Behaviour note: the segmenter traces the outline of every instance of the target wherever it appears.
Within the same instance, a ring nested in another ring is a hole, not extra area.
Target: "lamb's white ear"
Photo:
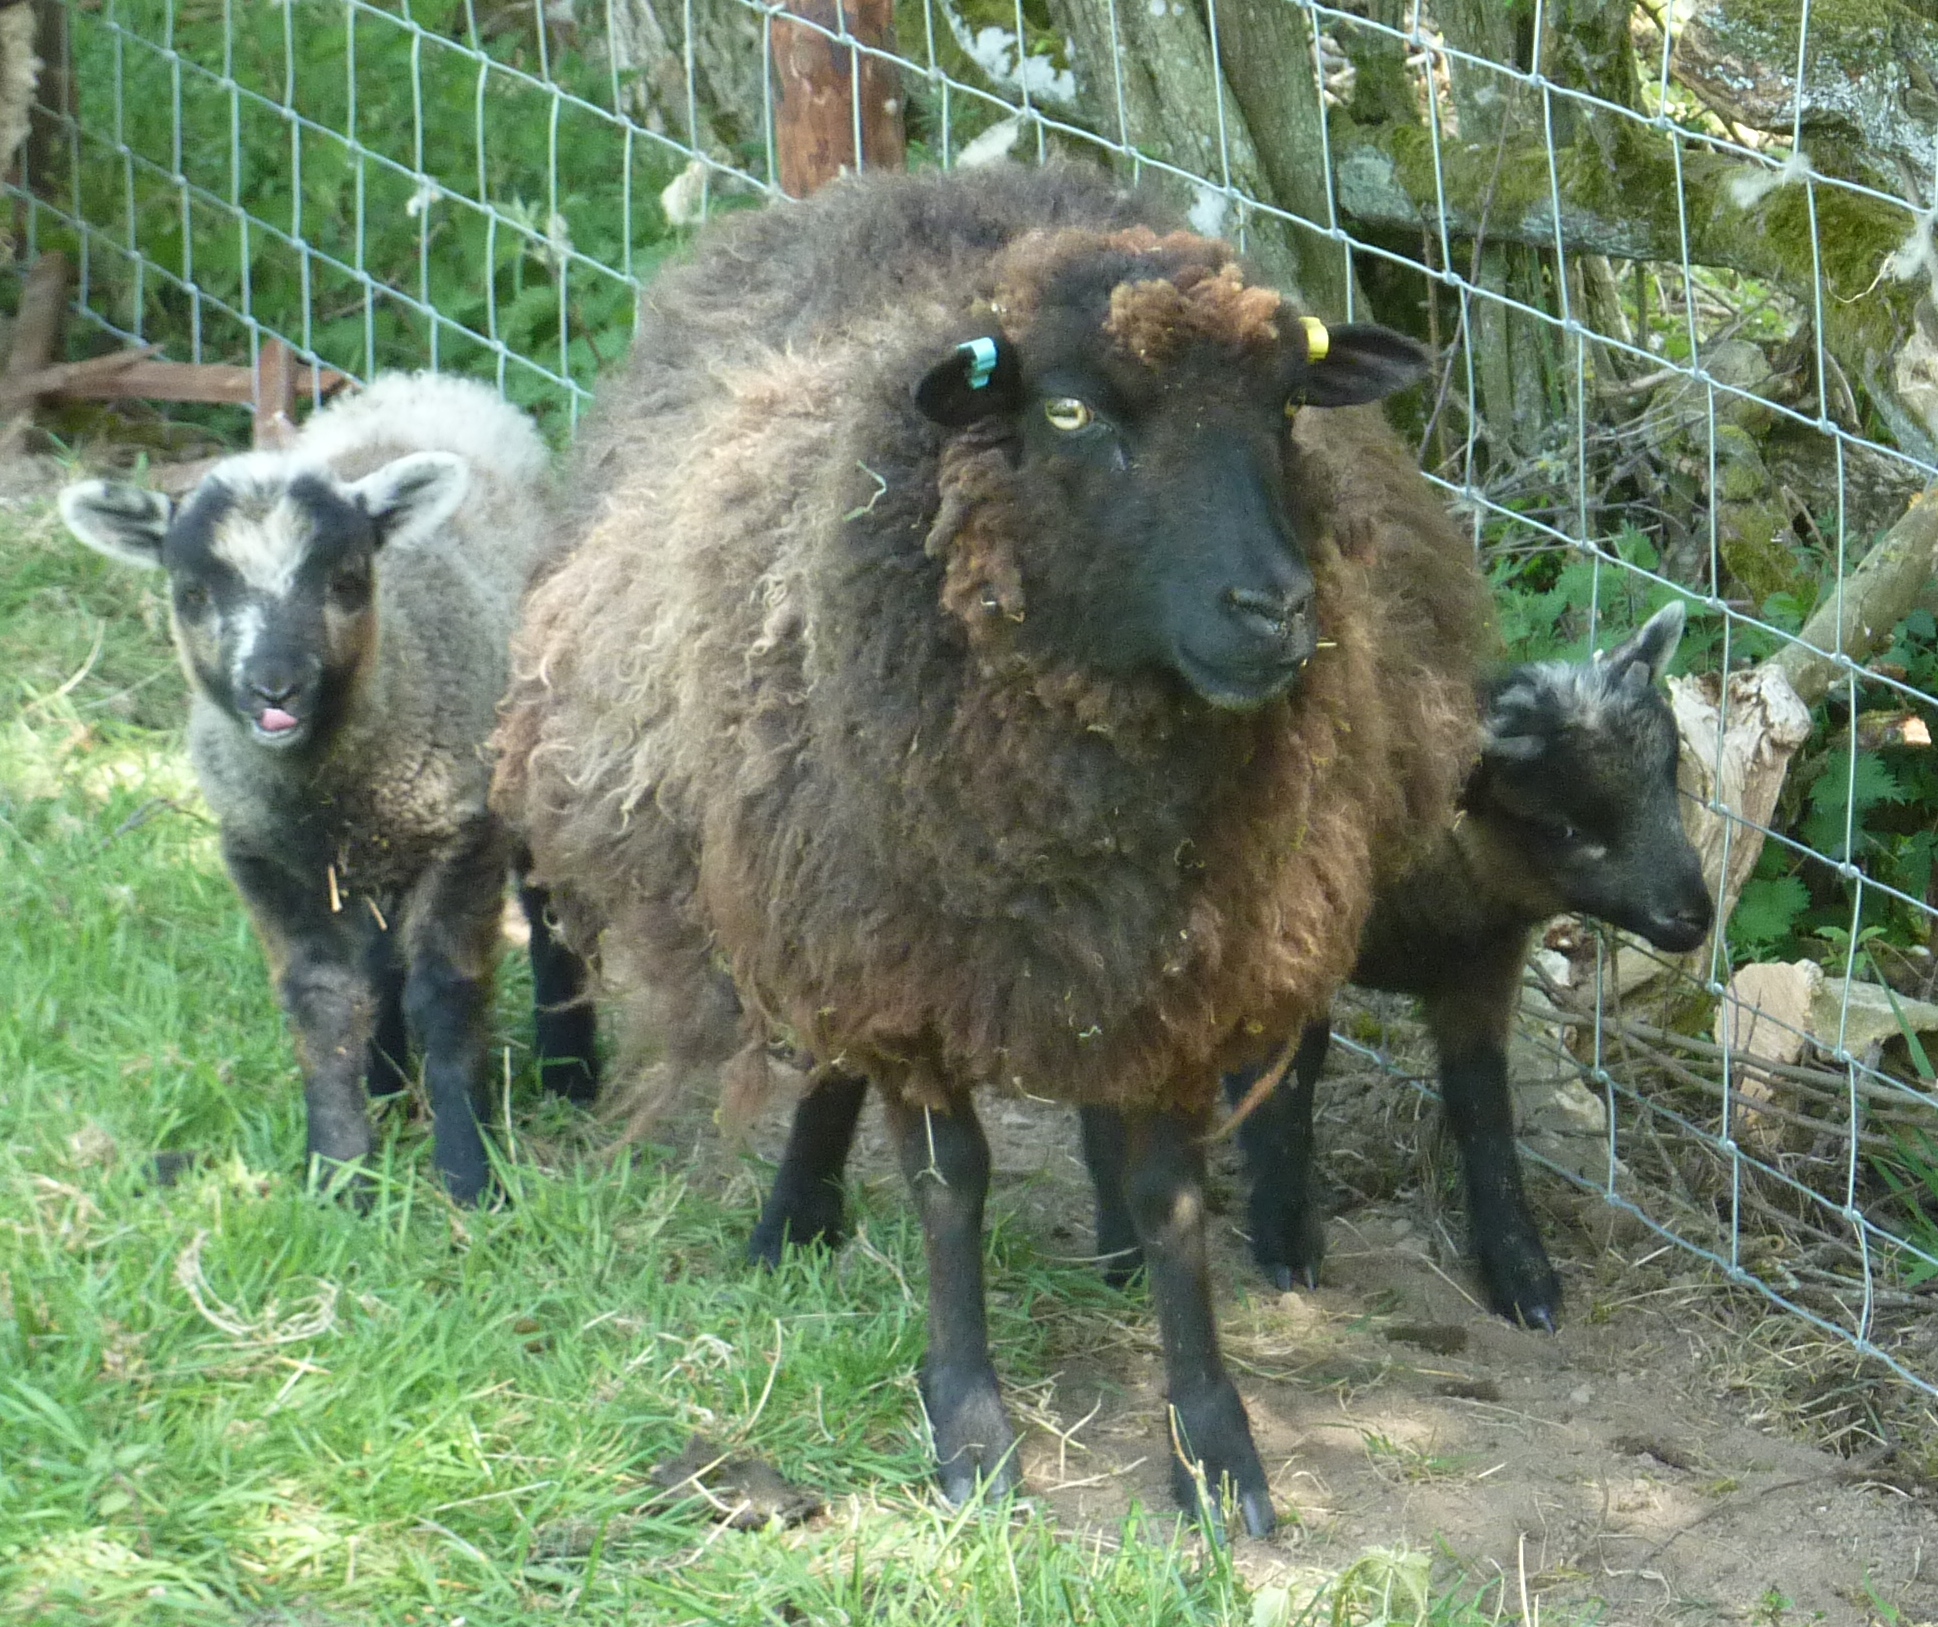
[[[1639,689],[1661,681],[1672,662],[1686,625],[1686,607],[1679,598],[1664,606],[1627,640],[1597,659],[1606,666],[1616,680]]]
[[[92,479],[69,485],[60,492],[57,503],[63,519],[75,538],[116,561],[142,568],[160,568],[163,542],[173,507],[168,496],[125,483]]]
[[[349,490],[374,521],[381,544],[399,545],[431,533],[449,519],[469,493],[469,467],[462,458],[447,452],[422,452],[398,458],[351,485]]]

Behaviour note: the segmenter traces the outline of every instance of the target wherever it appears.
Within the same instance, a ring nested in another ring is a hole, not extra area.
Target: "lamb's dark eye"
[[[1580,840],[1581,834],[1577,827],[1564,822],[1555,827],[1555,833],[1559,841],[1566,845],[1576,845]]]
[[[207,589],[197,584],[187,584],[178,588],[176,594],[176,605],[179,613],[191,617],[197,617],[207,610],[210,600]]]
[[[1067,397],[1050,399],[1045,404],[1044,410],[1046,419],[1054,428],[1066,433],[1077,433],[1090,426],[1094,419],[1094,413],[1086,403],[1077,398]]]

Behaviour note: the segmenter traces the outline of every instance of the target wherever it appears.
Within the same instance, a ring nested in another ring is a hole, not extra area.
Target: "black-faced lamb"
[[[1270,1492],[1216,1337],[1204,1247],[1201,1134],[1223,1069],[1320,1013],[1350,966],[1375,883],[1407,862],[1411,833],[1443,823],[1478,741],[1471,699],[1484,598],[1468,547],[1377,415],[1320,410],[1374,400],[1420,375],[1418,348],[1381,329],[1308,324],[1273,291],[1248,285],[1228,245],[1137,224],[1143,207],[1100,177],[1057,168],[848,178],[807,201],[721,221],[654,284],[626,375],[612,386],[581,467],[596,493],[584,535],[532,594],[516,646],[493,798],[528,840],[572,941],[594,952],[629,1020],[659,1033],[669,1078],[706,1064],[762,1073],[777,1035],[879,1087],[925,1231],[931,1313],[922,1389],[947,1495],[1014,1485],[1013,1439],[988,1351],[979,1242],[990,1157],[971,1099],[977,1087],[1017,1088],[1125,1110],[1126,1188],[1163,1330],[1177,1495],[1229,1488],[1252,1531],[1272,1527]],[[839,304],[800,293],[831,267],[852,278]]]
[[[1485,686],[1482,756],[1463,793],[1458,817],[1410,871],[1379,890],[1352,975],[1356,984],[1418,996],[1439,1052],[1443,1100],[1465,1171],[1472,1246],[1489,1304],[1506,1318],[1553,1330],[1563,1297],[1521,1184],[1507,1074],[1507,1040],[1531,937],[1540,924],[1564,911],[1600,917],[1672,953],[1697,946],[1713,912],[1697,855],[1685,835],[1678,807],[1674,716],[1656,687],[1680,642],[1685,612],[1678,602],[1663,608],[1629,639],[1588,664],[1536,663],[1516,668]],[[1316,1286],[1324,1249],[1324,1211],[1314,1171],[1313,1094],[1330,1044],[1329,1024],[1319,1018],[1302,1034],[1287,1083],[1253,1106],[1237,1131],[1251,1185],[1248,1229],[1256,1261],[1277,1287]],[[866,1079],[835,1071],[801,1101],[749,1254],[776,1265],[787,1242],[838,1244],[845,1233],[842,1175],[867,1087]],[[1110,1108],[1082,1109],[1082,1144],[1097,1193],[1097,1249],[1109,1279],[1122,1284],[1142,1262],[1122,1187],[1123,1128]],[[1227,1094],[1238,1105],[1260,1075],[1255,1070],[1227,1076]]]
[[[1674,954],[1694,949],[1710,929],[1713,911],[1698,855],[1683,830],[1677,788],[1677,733],[1671,709],[1657,688],[1683,635],[1684,611],[1679,601],[1663,608],[1630,638],[1589,663],[1540,662],[1516,668],[1486,687],[1482,755],[1461,799],[1461,816],[1414,869],[1378,894],[1351,977],[1361,986],[1416,996],[1438,1054],[1442,1102],[1464,1169],[1471,1246],[1490,1307],[1509,1320],[1554,1331],[1563,1295],[1526,1198],[1514,1142],[1507,1045],[1532,937],[1541,924],[1565,911],[1601,918]],[[1258,1105],[1237,1130],[1252,1184],[1248,1219],[1254,1257],[1275,1285],[1316,1284],[1324,1250],[1324,1209],[1314,1169],[1313,1096],[1330,1044],[1329,1023],[1316,1019],[1301,1036],[1288,1083]],[[1137,1242],[1121,1194],[1121,1130],[1087,1113],[1083,1140],[1098,1194],[1098,1248],[1117,1276],[1135,1267]],[[1233,1074],[1225,1083],[1234,1103],[1243,1098],[1257,1074]]]
[[[241,454],[218,463],[183,503],[125,483],[85,480],[61,492],[61,514],[79,540],[122,562],[167,572],[173,636],[190,688],[189,750],[200,785],[220,824],[223,861],[247,904],[293,1030],[306,1085],[309,1152],[325,1173],[364,1160],[373,1148],[363,1080],[382,1095],[404,1083],[410,1033],[421,1049],[434,1126],[436,1167],[454,1200],[475,1201],[490,1175],[479,1115],[486,1105],[491,1002],[512,838],[487,805],[489,739],[520,596],[547,542],[547,452],[530,419],[475,382],[423,374],[389,376],[314,415],[287,450]],[[527,887],[542,1072],[550,1088],[587,1100],[595,1087],[592,1021],[581,963],[552,936],[542,892]]]

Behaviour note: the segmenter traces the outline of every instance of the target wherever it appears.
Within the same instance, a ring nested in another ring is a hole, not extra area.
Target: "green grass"
[[[1102,1535],[1060,1531],[1035,1507],[950,1515],[932,1498],[914,1378],[923,1338],[919,1242],[899,1201],[863,1199],[870,1247],[763,1276],[741,1264],[751,1182],[705,1192],[662,1150],[611,1158],[599,1128],[536,1096],[523,1072],[518,978],[503,997],[513,1114],[504,1170],[510,1206],[458,1215],[432,1191],[421,1124],[390,1122],[375,1209],[362,1217],[304,1188],[299,1083],[279,1015],[180,753],[180,702],[154,582],[113,568],[66,542],[45,503],[0,509],[0,1158],[0,1620],[64,1623],[510,1624],[550,1620],[671,1623],[1244,1623],[1255,1603],[1229,1562],[1162,1511]],[[992,1318],[1006,1375],[1027,1383],[1095,1344],[1110,1297],[1086,1270],[1047,1263],[1000,1224],[992,1245]],[[827,1516],[795,1531],[729,1532],[692,1506],[655,1505],[646,1475],[697,1431],[756,1452],[829,1500]],[[192,1149],[199,1162],[172,1188],[153,1180],[153,1153]],[[1492,1620],[1469,1595],[1430,1604],[1435,1622]],[[1376,1619],[1341,1595],[1339,1621]]]

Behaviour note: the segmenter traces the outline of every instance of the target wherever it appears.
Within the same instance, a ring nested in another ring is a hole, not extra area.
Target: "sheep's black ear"
[[[374,522],[379,545],[395,545],[431,532],[451,517],[469,491],[469,467],[462,458],[447,452],[423,452],[397,458],[350,486],[349,490]]]
[[[1330,327],[1307,320],[1308,360],[1299,377],[1295,401],[1319,407],[1349,406],[1379,400],[1413,384],[1427,372],[1430,360],[1427,350],[1408,337],[1378,325],[1352,324]]]
[[[920,411],[934,422],[950,428],[961,428],[995,413],[1016,411],[1022,404],[1022,378],[1020,362],[1014,344],[1000,336],[984,336],[964,342],[926,372],[913,388],[913,400]]]
[[[58,504],[63,520],[77,540],[119,562],[143,568],[160,568],[162,548],[172,510],[168,496],[123,483],[95,479],[69,485],[59,493]]]
[[[1653,685],[1664,677],[1673,659],[1686,625],[1686,609],[1682,600],[1674,600],[1657,612],[1627,640],[1597,658],[1620,683],[1637,690]]]

